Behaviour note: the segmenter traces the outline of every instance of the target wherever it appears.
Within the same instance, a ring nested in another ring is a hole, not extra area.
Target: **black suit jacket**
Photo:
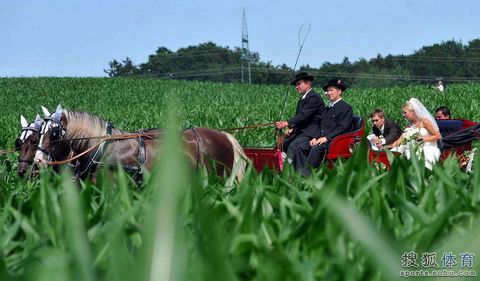
[[[315,126],[314,121],[320,117],[325,107],[325,104],[322,98],[312,89],[306,96],[303,100],[300,99],[297,104],[296,113],[293,117],[288,120],[289,127],[295,129],[294,134],[298,136],[298,135],[303,134],[303,132],[313,126]]]
[[[383,137],[386,141],[385,145],[387,145],[391,144],[400,137],[402,133],[401,129],[398,124],[397,125],[394,121],[388,120],[386,119],[384,123],[384,128]],[[375,126],[374,125],[372,130],[374,134],[378,137],[378,136],[382,135],[381,131]]]
[[[315,131],[312,130],[308,132],[307,136],[313,138],[326,137],[330,141],[335,137],[343,133],[350,131],[352,122],[353,113],[352,108],[349,104],[342,100],[340,100],[332,107],[326,107],[321,116],[321,119],[316,121],[317,127]]]

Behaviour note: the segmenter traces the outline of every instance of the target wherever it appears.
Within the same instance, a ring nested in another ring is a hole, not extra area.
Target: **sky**
[[[312,67],[319,67],[325,62],[341,62],[346,55],[352,61],[362,58],[369,59],[379,54],[410,54],[424,46],[454,39],[466,44],[471,40],[480,38],[480,0],[316,0],[291,1],[281,0],[207,0],[70,0],[66,1],[38,0],[3,0],[0,9],[0,77],[63,76],[88,77],[105,77],[104,70],[113,59],[122,60],[129,56],[135,64],[144,63],[159,46],[173,50],[210,41],[224,47],[241,47],[243,8],[246,13],[250,51],[259,53],[261,61],[270,61],[275,65],[286,64],[293,67],[299,51],[299,38],[304,38],[309,23],[310,29],[296,67],[308,64]]]

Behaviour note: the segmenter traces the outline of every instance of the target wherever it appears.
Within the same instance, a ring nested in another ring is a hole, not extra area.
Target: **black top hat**
[[[338,88],[342,90],[343,93],[347,87],[348,86],[344,84],[342,80],[338,79],[334,79],[330,80],[322,87],[324,91],[328,91],[327,90],[329,86],[333,86]]]
[[[296,84],[299,80],[312,81],[313,81],[314,77],[305,72],[301,72],[297,74],[296,75],[294,80],[289,83],[292,85],[296,85]]]

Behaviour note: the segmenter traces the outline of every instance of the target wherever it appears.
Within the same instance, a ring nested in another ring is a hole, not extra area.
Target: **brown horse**
[[[58,163],[63,160],[79,157],[69,163],[74,169],[76,176],[83,179],[91,172],[95,170],[97,164],[115,165],[119,162],[126,170],[139,171],[144,168],[151,171],[156,159],[156,150],[163,134],[160,129],[152,129],[130,133],[126,133],[112,127],[105,121],[88,113],[63,109],[59,106],[54,114],[45,118],[41,131],[41,135],[34,162],[41,166]],[[216,163],[216,171],[219,176],[230,174],[236,164],[240,162],[236,177],[239,181],[243,178],[246,157],[239,143],[230,134],[206,128],[194,128],[183,131],[183,136],[185,151],[195,169],[204,165],[211,171],[210,161]],[[111,135],[110,139],[101,143],[102,137]]]
[[[26,117],[21,116],[20,120],[22,129],[20,134],[15,143],[16,150],[19,151],[19,163],[17,168],[17,172],[19,176],[23,177],[27,172],[32,165],[40,138],[40,131],[43,120],[37,114],[35,121],[29,124],[25,118]]]

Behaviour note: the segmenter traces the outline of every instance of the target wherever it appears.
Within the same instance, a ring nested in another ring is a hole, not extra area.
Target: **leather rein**
[[[82,152],[74,156],[72,151],[67,159],[59,161],[48,161],[47,164],[50,165],[57,165],[68,164],[73,161],[78,159],[87,154],[93,151],[94,156],[90,158],[85,168],[82,169],[82,171],[77,171],[77,175],[81,175],[88,171],[91,166],[99,163],[98,160],[101,156],[102,151],[98,154],[100,150],[101,145],[108,141],[122,140],[133,139],[138,139],[140,144],[139,153],[139,164],[142,165],[146,160],[146,155],[144,141],[145,138],[152,139],[158,136],[158,133],[149,133],[141,131],[138,133],[134,133],[118,134],[114,135],[108,134],[102,136],[68,139],[57,140],[56,142],[65,142],[81,140],[95,139],[99,139],[98,143]],[[199,138],[198,134],[194,128],[190,128],[193,134],[195,140],[196,146],[195,154],[196,162],[195,167],[198,169],[200,162],[201,155]],[[130,167],[123,167],[129,170],[138,170],[138,169]]]
[[[65,139],[54,141],[51,142],[63,142],[83,140],[96,139],[100,140],[98,143],[84,151],[74,156],[73,155],[73,151],[67,159],[59,161],[51,161],[46,163],[49,165],[60,165],[68,163],[81,157],[87,154],[97,148],[105,142],[108,141],[120,140],[133,139],[142,139],[143,137],[152,138],[156,137],[159,133],[148,133],[142,132],[140,133],[133,133],[119,134],[113,135],[107,134],[103,136],[99,136],[79,138]],[[242,127],[230,128],[226,128],[220,130],[224,131],[231,131],[269,126],[275,124],[275,122],[268,122],[270,123],[256,124]],[[199,141],[197,133],[195,128],[189,128],[193,133],[196,143],[196,167],[198,168],[200,160],[200,152]]]
[[[69,158],[59,161],[55,161],[47,162],[48,165],[60,165],[68,163],[81,157],[87,154],[97,148],[105,142],[108,141],[120,140],[135,139],[139,139],[144,137],[153,138],[159,134],[155,133],[128,133],[126,134],[120,134],[112,135],[108,134],[103,136],[87,137],[83,138],[65,139],[59,140],[56,142],[65,142],[82,140],[95,139],[99,139],[98,143],[82,152],[74,156],[69,156]],[[74,153],[72,151],[71,155]]]

